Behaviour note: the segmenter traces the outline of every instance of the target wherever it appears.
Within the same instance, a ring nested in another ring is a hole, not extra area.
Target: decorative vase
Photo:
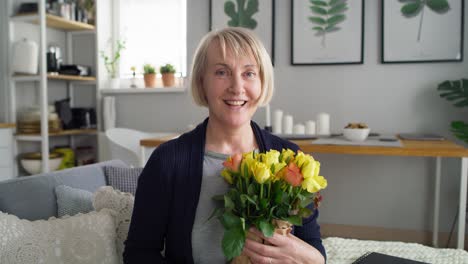
[[[120,87],[120,79],[118,78],[111,78],[109,82],[109,88],[115,89],[119,89]]]
[[[171,87],[175,86],[175,74],[173,73],[163,73],[162,76],[163,86],[166,87]]]
[[[144,78],[145,88],[152,88],[156,87],[156,74],[144,74]]]

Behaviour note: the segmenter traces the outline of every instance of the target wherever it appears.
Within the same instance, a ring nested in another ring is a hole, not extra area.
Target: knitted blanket
[[[334,237],[324,238],[323,243],[327,253],[327,264],[350,264],[361,256],[367,252],[376,252],[424,262],[438,264],[468,264],[468,252],[461,249],[435,248],[414,243],[410,243],[389,241],[377,241],[365,240],[347,239]]]

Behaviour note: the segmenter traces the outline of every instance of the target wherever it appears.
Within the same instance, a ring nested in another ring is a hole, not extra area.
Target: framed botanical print
[[[262,41],[271,57],[273,63],[274,61],[274,18],[275,0],[210,0],[210,26],[209,30],[219,29],[231,26],[236,27],[244,27],[253,30]]]
[[[420,1],[404,1],[382,0],[382,63],[411,63],[434,62],[459,62],[463,60],[464,4],[464,0],[442,0]]]
[[[291,0],[291,29],[292,33],[291,42],[291,65],[321,65],[352,64],[363,64],[364,14],[364,0]]]

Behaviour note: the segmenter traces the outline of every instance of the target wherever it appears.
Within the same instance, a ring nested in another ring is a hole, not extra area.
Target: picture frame
[[[382,34],[381,63],[420,63],[443,62],[459,62],[463,61],[464,18],[464,0],[444,0],[439,3],[447,3],[448,7],[441,5],[431,7],[425,2],[421,2],[417,10],[414,6],[406,6],[411,2],[394,1],[382,0],[381,16]]]
[[[363,64],[364,60],[364,0],[315,1],[305,0],[291,0],[291,65],[329,65],[352,64]],[[330,12],[334,15],[325,17],[325,15]],[[346,48],[343,47],[343,43],[346,43]]]
[[[263,43],[274,64],[275,51],[274,47],[275,29],[275,0],[257,0],[258,5],[256,10],[252,15],[242,22],[244,26],[253,30]],[[234,7],[234,12],[236,11],[240,0],[210,0],[209,15],[209,30],[221,29],[229,26],[229,21],[233,20],[225,13],[225,3],[231,3],[230,5]],[[250,0],[245,0],[246,12],[250,8],[249,5]],[[237,21],[233,21],[235,25],[239,27],[239,23],[235,23]],[[254,21],[255,27],[252,28],[252,20]]]

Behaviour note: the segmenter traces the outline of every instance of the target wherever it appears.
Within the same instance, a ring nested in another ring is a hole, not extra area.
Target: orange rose
[[[238,172],[239,170],[242,158],[242,154],[235,154],[232,156],[228,157],[228,158],[224,163],[223,161],[223,166],[229,169],[233,172]]]
[[[293,162],[290,162],[288,166],[284,168],[284,180],[294,187],[300,186],[303,180],[303,177],[298,166]]]

